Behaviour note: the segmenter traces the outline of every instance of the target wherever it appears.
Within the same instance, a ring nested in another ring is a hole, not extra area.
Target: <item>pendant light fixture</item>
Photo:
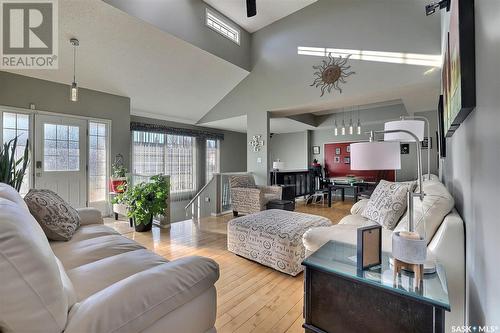
[[[70,95],[70,99],[73,103],[78,101],[78,86],[76,80],[76,50],[79,45],[79,40],[75,38],[70,38],[70,42],[73,47],[73,81],[71,85]]]
[[[360,119],[359,110],[359,105],[358,107],[358,114],[357,129],[357,135],[361,135],[361,131],[362,131]]]
[[[341,135],[345,136],[346,132],[345,119],[345,113],[343,109],[343,118],[342,122]]]
[[[349,131],[349,135],[353,135],[353,127],[352,114],[352,110],[350,113]]]
[[[337,124],[336,115],[334,117],[335,121],[334,119],[334,136],[338,136],[338,128]]]

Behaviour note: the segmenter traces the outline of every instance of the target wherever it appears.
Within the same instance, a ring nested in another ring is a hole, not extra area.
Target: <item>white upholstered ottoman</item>
[[[330,226],[332,222],[328,219],[320,216],[288,211],[272,209],[233,219],[228,222],[228,250],[236,254],[293,276],[299,274],[303,269],[301,263],[305,257],[305,248],[302,242],[302,237],[305,232],[312,227],[325,226]]]

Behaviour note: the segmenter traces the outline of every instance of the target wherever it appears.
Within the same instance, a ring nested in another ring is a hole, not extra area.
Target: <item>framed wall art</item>
[[[454,132],[476,106],[475,58],[474,4],[474,0],[451,0],[449,30],[446,37],[442,69],[443,120],[444,131],[447,138],[452,136]]]

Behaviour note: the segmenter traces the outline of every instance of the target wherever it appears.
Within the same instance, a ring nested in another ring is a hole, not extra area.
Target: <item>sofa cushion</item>
[[[76,291],[78,302],[101,290],[109,286],[134,274],[168,262],[168,260],[145,249],[140,249],[123,253],[109,257],[87,264],[74,268],[68,271],[68,276],[76,287]]]
[[[21,205],[0,197],[0,269],[2,281],[0,285],[0,331],[9,332],[62,332],[66,324],[68,309],[67,299],[56,260],[43,231],[34,218]]]
[[[361,215],[366,218],[373,221],[390,230],[395,228],[399,220],[406,210],[407,202],[407,192],[413,190],[413,183],[396,183],[383,180],[382,179],[375,189]]]
[[[167,263],[161,264],[144,271],[129,276],[90,296],[73,307],[70,314],[71,319],[65,330],[66,333],[97,332],[144,332],[156,322],[168,314],[203,294],[208,290],[212,289],[219,276],[219,271],[217,263],[211,259],[199,257],[186,257]],[[158,332],[177,332],[170,329],[167,322]],[[192,313],[183,320],[197,320],[196,313]],[[201,311],[213,311],[215,307],[210,309],[204,309]]]
[[[55,257],[61,277],[61,279],[65,295],[66,295],[68,303],[68,308],[70,308],[77,302],[76,293],[72,282],[68,276],[63,265],[60,260],[56,257]]]
[[[106,235],[104,236],[96,237],[79,241],[71,241],[63,243],[59,242],[52,242],[51,245],[55,254],[61,261],[67,271],[79,266],[94,262],[98,260],[126,252],[145,248],[134,241],[120,235]]]
[[[4,183],[0,183],[0,198],[3,198],[13,202],[17,204],[24,209],[28,211],[29,211],[28,207],[21,196],[20,195],[13,187],[9,185]]]
[[[363,199],[358,201],[352,206],[350,211],[352,215],[360,215],[364,210],[369,200],[370,199]]]
[[[80,217],[76,210],[72,207],[58,195],[54,191],[43,189],[31,189],[25,197],[24,199],[28,206],[31,213],[39,223],[49,240],[69,240],[80,225]]]
[[[418,198],[414,198],[414,220],[416,231],[423,236],[425,230],[425,232],[427,243],[429,243],[446,216],[451,212],[454,206],[454,199],[446,188],[445,185],[438,181],[433,180],[423,182],[423,187],[425,195],[422,201]],[[397,226],[395,231],[403,231],[408,230],[408,214],[406,213]]]
[[[360,226],[365,226],[377,224],[376,222],[366,219],[368,218],[363,217],[359,214],[355,215],[348,215],[344,217],[340,220],[338,224],[346,224]]]
[[[357,244],[357,229],[361,226],[354,224],[339,224],[328,227],[318,227],[310,229],[303,234],[303,242],[306,249],[306,255],[310,255],[311,253],[316,251],[330,240],[350,244],[356,246]],[[382,250],[384,251],[391,252],[392,244],[392,231],[382,228]]]

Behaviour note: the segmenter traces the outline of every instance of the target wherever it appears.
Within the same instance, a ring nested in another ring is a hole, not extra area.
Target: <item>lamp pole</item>
[[[422,165],[420,143],[419,138],[413,133],[409,131],[405,130],[384,130],[380,131],[374,131],[366,132],[370,134],[370,142],[375,141],[375,135],[379,134],[400,133],[404,133],[410,135],[414,140],[416,144],[417,150],[417,173],[419,188],[419,192],[415,193],[408,190],[408,226],[410,232],[414,232],[415,228],[413,214],[414,209],[413,200],[414,197],[419,197],[422,201],[425,194],[424,195],[422,184]]]
[[[422,120],[425,122],[427,130],[427,135],[429,139],[430,137],[430,124],[429,120],[425,117],[421,116],[401,116],[400,119],[403,120],[409,119],[416,120]],[[427,166],[428,176],[428,180],[430,180],[430,173],[431,175],[430,168],[430,145],[428,141],[427,150]]]

